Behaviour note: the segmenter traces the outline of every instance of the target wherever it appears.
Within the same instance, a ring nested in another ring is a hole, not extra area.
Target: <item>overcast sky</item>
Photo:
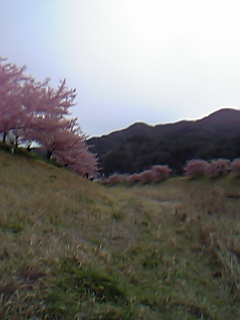
[[[155,124],[177,121],[181,119],[197,119],[225,106],[240,108],[240,1],[226,0],[105,0],[0,0],[0,55],[20,66],[27,65],[27,72],[40,81],[49,76],[53,79],[51,85],[56,86],[59,80],[66,77],[69,88],[77,88],[78,95],[76,100],[77,104],[72,110],[73,116],[77,116],[83,131],[91,136],[104,134],[127,126],[137,121]]]

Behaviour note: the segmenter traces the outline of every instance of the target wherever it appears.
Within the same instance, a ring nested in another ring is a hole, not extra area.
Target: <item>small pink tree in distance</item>
[[[111,175],[108,179],[108,184],[113,185],[119,184],[120,183],[124,181],[122,180],[124,180],[122,176],[117,174],[115,174]]]
[[[140,182],[144,184],[148,183],[152,181],[153,181],[153,172],[150,170],[146,170],[144,171],[139,174],[140,178]]]
[[[171,170],[168,165],[156,165],[151,168],[151,170],[153,179],[155,182],[159,182],[164,180],[170,177]]]
[[[230,164],[230,170],[232,174],[236,177],[240,177],[240,159],[234,159]]]
[[[197,160],[192,160],[188,161],[184,169],[185,175],[193,178],[203,176],[205,175],[208,165],[208,162],[204,161],[205,160],[195,159]]]
[[[129,184],[133,184],[141,181],[141,174],[138,174],[137,173],[129,175],[126,179],[126,182]]]
[[[222,176],[223,176],[229,173],[230,167],[229,160],[225,159],[218,159],[214,160],[211,160],[211,161],[207,167],[206,170],[206,175],[211,178],[216,178]]]

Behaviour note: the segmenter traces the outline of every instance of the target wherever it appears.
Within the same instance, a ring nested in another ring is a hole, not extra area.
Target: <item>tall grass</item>
[[[239,302],[239,273],[240,239],[238,216],[239,212],[240,183],[230,177],[218,180],[209,180],[203,179],[190,181],[186,178],[171,178],[160,184],[142,185],[119,185],[112,188],[103,186],[80,177],[70,172],[27,157],[0,152],[0,190],[1,194],[0,209],[0,319],[7,319],[154,319],[240,319]]]

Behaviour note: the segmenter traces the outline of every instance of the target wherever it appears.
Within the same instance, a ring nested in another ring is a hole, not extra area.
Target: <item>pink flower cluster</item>
[[[46,154],[49,159],[53,158],[60,164],[76,171],[81,174],[92,174],[96,169],[97,162],[95,156],[89,152],[85,142],[86,137],[82,132],[76,118],[70,118],[70,108],[75,104],[76,90],[68,88],[64,79],[56,89],[49,86],[50,79],[40,82],[25,74],[25,67],[20,68],[14,64],[7,63],[5,59],[0,59],[0,135],[3,144],[10,144],[13,151],[20,145],[27,147],[30,151],[32,145],[38,145]]]
[[[206,169],[206,175],[211,178],[216,178],[218,177],[227,175],[229,172],[230,166],[229,168],[230,161],[226,159],[218,159],[216,160],[211,160]]]
[[[171,169],[166,165],[154,165],[150,170],[146,170],[140,173],[135,173],[127,176],[114,174],[108,178],[107,182],[103,182],[112,185],[114,185],[122,182],[126,183],[130,185],[140,182],[140,183],[145,184],[152,182],[159,182],[169,178],[169,177],[171,173]]]
[[[131,174],[133,175],[129,175],[126,179],[127,184],[133,184],[141,181],[141,174]]]
[[[155,182],[159,182],[168,178],[169,178],[170,175],[172,171],[169,167],[168,165],[156,165],[151,168],[152,175]]]
[[[184,169],[185,175],[188,176],[193,177],[197,177],[205,175],[208,164],[207,162],[203,160],[198,159],[196,160],[192,160],[188,161]]]
[[[234,159],[230,164],[230,170],[233,175],[237,177],[240,177],[240,159]]]
[[[109,180],[106,182],[110,185],[115,185],[120,183],[124,181],[124,177],[121,175],[115,174],[111,176],[107,179]]]
[[[227,159],[214,159],[210,161],[207,161],[198,159],[196,160],[192,160],[188,161],[184,169],[185,175],[194,178],[202,176],[205,176],[211,178],[215,178],[219,177],[224,176],[230,173],[234,175],[235,176],[240,176],[240,159],[235,159],[231,161]]]

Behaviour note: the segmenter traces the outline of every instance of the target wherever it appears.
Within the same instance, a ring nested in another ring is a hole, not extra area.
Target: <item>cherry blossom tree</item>
[[[24,74],[25,67],[19,68],[14,64],[6,63],[4,59],[0,58],[0,132],[2,136],[2,142],[5,143],[7,139],[9,132],[11,132],[11,142],[14,135],[18,136],[18,132],[23,126],[25,115],[21,102],[22,88],[27,78]]]
[[[208,162],[200,159],[195,159],[197,160],[192,160],[188,161],[184,169],[185,173],[185,175],[193,178],[201,176],[204,176],[206,172],[208,165],[209,165]]]
[[[81,130],[76,118],[71,118],[70,108],[74,106],[76,95],[76,90],[67,88],[66,80],[60,81],[59,85],[56,89],[51,87],[49,78],[42,82],[38,82],[33,78],[24,74],[26,67],[20,68],[13,64],[7,63],[5,59],[0,59],[0,131],[3,143],[7,142],[13,144],[18,148],[19,142],[30,149],[32,144],[38,145],[46,154],[49,159],[55,159],[58,163],[71,169],[81,174],[93,174],[97,167],[97,161],[95,155],[89,152],[85,142],[86,136]]]
[[[32,79],[24,86],[23,105],[28,119],[24,130],[23,138],[26,141],[38,143],[51,146],[52,142],[52,138],[57,135],[61,131],[68,132],[69,130],[74,131],[78,130],[79,125],[77,123],[77,119],[71,119],[69,108],[74,105],[74,100],[76,96],[75,89],[69,90],[66,86],[66,81],[64,80],[60,83],[59,88],[55,90],[49,86],[49,79],[47,79],[42,83],[37,83]],[[45,150],[51,154],[52,150]],[[45,140],[49,140],[50,141],[46,144]]]
[[[171,170],[168,165],[154,165],[156,166],[152,166],[151,171],[153,175],[153,178],[155,182],[159,182],[164,180],[170,177]]]
[[[240,177],[240,159],[234,159],[230,164],[230,169],[232,174],[236,177]]]
[[[135,173],[133,174],[132,174],[126,178],[126,182],[131,185],[132,184],[136,183],[141,181],[141,174]]]
[[[139,174],[140,176],[140,182],[144,184],[148,183],[153,181],[153,172],[150,170],[146,170],[144,171]]]
[[[230,161],[227,159],[214,159],[213,161],[212,159],[206,169],[206,175],[211,178],[216,178],[222,176],[224,176],[228,174],[230,170]]]

